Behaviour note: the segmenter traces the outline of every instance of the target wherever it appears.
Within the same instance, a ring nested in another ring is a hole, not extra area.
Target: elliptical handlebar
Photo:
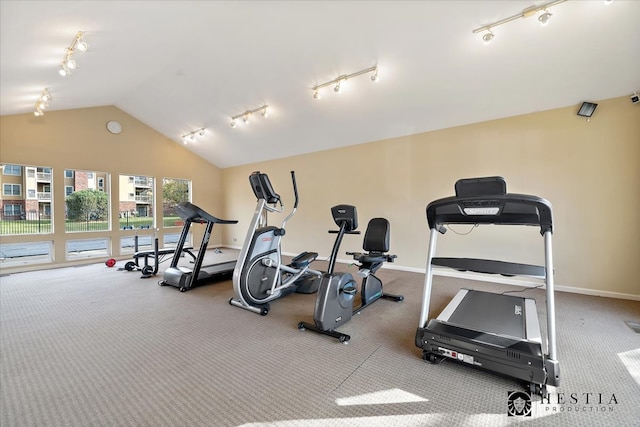
[[[299,199],[297,188],[297,185],[295,177],[295,172],[290,170],[293,187],[294,193],[294,203],[292,211],[285,218],[282,223],[281,228],[284,229],[286,224],[291,217],[296,213]]]
[[[294,195],[295,199],[294,200],[294,209],[297,209],[299,197],[298,196],[297,185],[295,177],[295,171],[290,171],[293,185]]]

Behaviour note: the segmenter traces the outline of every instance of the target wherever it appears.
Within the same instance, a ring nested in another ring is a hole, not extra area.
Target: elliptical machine
[[[380,298],[390,299],[400,303],[405,298],[400,295],[383,294],[382,282],[374,273],[386,262],[393,262],[397,255],[388,255],[390,230],[389,221],[384,218],[373,218],[368,224],[363,243],[363,248],[368,253],[352,252],[345,252],[360,263],[358,275],[363,277],[361,288],[361,304],[354,309],[353,301],[357,292],[356,282],[350,273],[334,273],[337,256],[342,239],[345,234],[358,234],[357,212],[355,206],[347,205],[338,205],[331,208],[331,213],[336,224],[340,227],[339,231],[330,231],[338,234],[334,244],[329,262],[329,271],[323,276],[318,293],[314,311],[314,324],[299,322],[298,327],[301,331],[306,329],[336,338],[342,343],[347,344],[350,339],[350,335],[334,330],[340,326],[350,320],[353,314],[357,314],[366,307]]]
[[[258,201],[257,206],[233,273],[233,282],[234,296],[229,300],[230,304],[263,315],[269,314],[270,306],[269,302],[294,292],[308,294],[317,292],[322,273],[309,268],[311,263],[317,258],[318,254],[314,252],[304,252],[294,257],[288,265],[283,264],[281,254],[281,241],[285,233],[285,224],[296,212],[299,200],[294,170],[291,175],[295,199],[293,210],[285,217],[280,228],[266,225],[267,212],[283,212],[284,208],[280,196],[274,191],[267,174],[258,171],[250,174],[249,181]]]

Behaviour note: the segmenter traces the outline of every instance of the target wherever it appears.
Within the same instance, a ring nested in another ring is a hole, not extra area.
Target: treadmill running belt
[[[525,308],[524,299],[520,297],[470,290],[463,299],[447,321],[452,324],[478,331],[526,339],[525,314]]]

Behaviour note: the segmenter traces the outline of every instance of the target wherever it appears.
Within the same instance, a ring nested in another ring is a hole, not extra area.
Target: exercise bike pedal
[[[404,296],[402,295],[383,294],[381,297],[382,298],[388,299],[396,302],[400,302],[404,301]]]

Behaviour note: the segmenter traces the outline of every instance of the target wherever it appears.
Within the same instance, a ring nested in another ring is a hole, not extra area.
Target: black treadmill
[[[547,200],[535,196],[506,193],[506,181],[501,177],[461,179],[455,183],[456,196],[435,200],[427,205],[426,214],[430,230],[430,236],[420,321],[415,340],[416,346],[423,349],[423,358],[435,364],[446,358],[521,380],[527,384],[530,392],[546,395],[546,384],[557,386],[559,382],[559,363],[556,356],[556,341],[552,250],[552,206]],[[544,241],[545,266],[539,266],[473,258],[435,258],[437,235],[446,233],[446,224],[484,224],[538,226]],[[437,318],[428,320],[434,266],[452,268],[457,270],[509,276],[526,276],[544,279],[546,286],[547,326],[546,343],[542,338],[535,300],[518,296],[463,289],[458,292]]]
[[[190,202],[183,202],[175,206],[175,210],[179,217],[184,220],[184,225],[174,253],[170,267],[165,270],[163,278],[159,283],[160,286],[169,285],[176,287],[183,293],[199,284],[209,281],[223,278],[232,274],[236,264],[236,260],[209,265],[202,265],[214,224],[236,224],[238,220],[223,220],[215,217]],[[206,223],[205,231],[202,240],[197,256],[195,257],[193,269],[177,265],[181,255],[185,248],[185,244],[188,238],[190,228],[193,223]]]

